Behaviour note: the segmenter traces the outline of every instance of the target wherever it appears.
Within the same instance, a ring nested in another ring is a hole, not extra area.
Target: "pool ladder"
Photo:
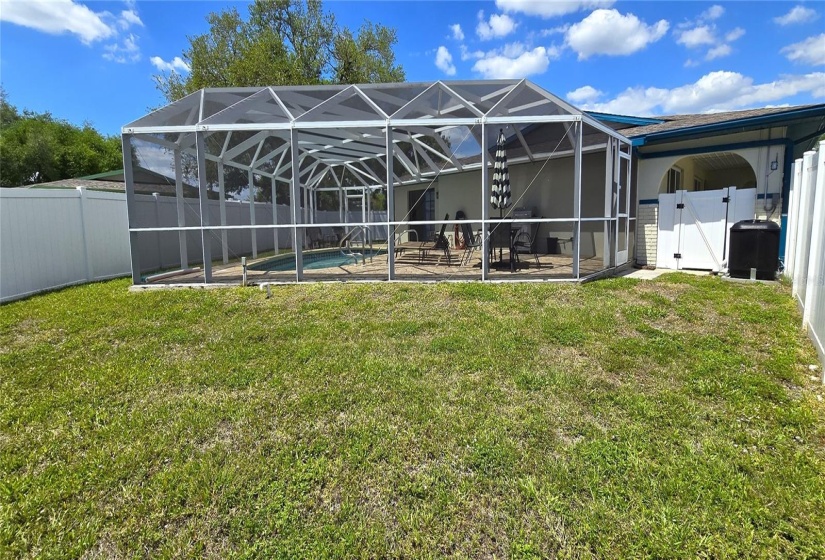
[[[372,238],[370,230],[367,226],[356,226],[343,237],[339,243],[339,248],[343,256],[354,259],[357,266],[359,256],[362,261],[362,265],[366,265],[366,259],[365,254],[368,247],[370,259],[372,263],[373,247]],[[358,248],[354,242],[360,236],[360,248],[361,252],[355,252],[352,248]]]

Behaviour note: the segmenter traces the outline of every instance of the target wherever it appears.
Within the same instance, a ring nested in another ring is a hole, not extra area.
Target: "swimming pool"
[[[303,253],[303,266],[304,270],[313,270],[336,267],[355,264],[355,258],[342,255],[339,249],[324,251],[315,251]],[[290,253],[276,256],[261,262],[250,265],[248,270],[274,272],[295,270],[295,253]],[[386,254],[386,250],[365,250],[364,255],[367,259],[381,255]],[[358,258],[359,265],[362,260]],[[361,252],[357,250],[354,252]]]

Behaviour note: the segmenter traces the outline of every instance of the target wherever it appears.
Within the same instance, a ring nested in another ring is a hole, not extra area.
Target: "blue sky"
[[[438,2],[328,1],[325,5],[342,25],[357,28],[365,19],[396,28],[398,33],[397,60],[405,68],[408,81],[485,78],[527,78],[582,108],[638,115],[688,113],[825,102],[825,2],[650,2],[497,0],[489,2]],[[187,37],[206,32],[205,15],[234,5],[245,15],[246,3],[175,1],[0,0],[0,80],[14,106],[48,112],[77,124],[88,121],[107,134],[118,134],[121,126],[163,103],[151,77],[161,71],[186,72],[186,65],[176,60],[187,46]]]

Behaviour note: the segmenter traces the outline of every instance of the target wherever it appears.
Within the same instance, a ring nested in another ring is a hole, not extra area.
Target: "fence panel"
[[[121,194],[96,192],[84,190],[0,189],[0,301],[8,301],[43,291],[80,283],[126,275],[130,272],[129,241],[126,219],[125,196]]]
[[[794,249],[789,256],[789,266],[786,266],[785,273],[793,282],[793,294],[802,310],[804,327],[813,341],[825,366],[825,141],[821,141],[816,152],[806,152],[803,158],[797,160],[794,169],[791,200],[788,224],[788,246]],[[825,372],[823,372],[823,383],[825,383]]]
[[[0,189],[0,301],[8,301],[53,288],[131,274],[131,265],[125,194],[93,191],[80,188],[75,190],[57,189]],[[179,232],[144,232],[139,235],[135,250],[139,251],[142,274],[181,267]],[[138,227],[177,227],[177,200],[171,196],[135,195],[135,216]],[[233,260],[252,253],[252,231],[228,230],[228,259]],[[226,201],[227,225],[248,225],[250,221],[249,202]],[[189,231],[185,233],[188,265],[195,266],[202,263],[201,232]],[[196,227],[200,226],[200,200],[187,197],[184,201],[185,226]],[[267,228],[255,231],[258,253],[273,251],[276,234]],[[256,225],[273,224],[272,203],[255,203]],[[220,230],[207,232],[214,259],[220,260],[222,255]],[[286,228],[277,231],[279,249],[290,248],[292,244],[292,229]],[[216,200],[208,200],[211,225],[220,225],[220,203]],[[340,214],[335,212],[318,212],[316,218],[319,224],[340,222]],[[278,224],[288,224],[291,220],[290,207],[279,204],[276,208]],[[349,212],[346,221],[353,223],[362,221],[362,212]],[[374,239],[384,239],[387,228],[373,227]],[[373,211],[373,221],[386,220],[386,211]]]

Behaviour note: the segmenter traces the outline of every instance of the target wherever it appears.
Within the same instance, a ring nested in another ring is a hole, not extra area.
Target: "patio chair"
[[[481,235],[475,235],[470,224],[464,223],[460,225],[462,239],[463,253],[459,264],[462,266],[468,264],[474,251],[482,247],[482,242]],[[466,219],[466,216],[462,210],[456,213],[456,220],[462,220]]]
[[[306,231],[310,249],[321,248],[323,243],[323,235],[320,227],[309,227]]]
[[[520,250],[524,250],[523,252],[533,254],[537,267],[540,267],[540,263],[537,251],[535,249],[535,244],[533,238],[530,233],[526,231],[521,231],[516,237],[513,243],[514,253],[517,263],[519,260],[519,254]]]
[[[321,227],[322,237],[324,246],[329,247],[333,246],[338,242],[338,237],[333,231],[331,227]]]

